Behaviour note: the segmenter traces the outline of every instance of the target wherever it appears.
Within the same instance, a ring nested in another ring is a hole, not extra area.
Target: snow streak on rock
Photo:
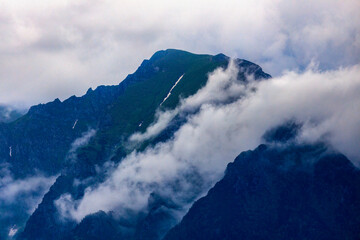
[[[180,81],[183,77],[184,75],[184,74],[181,76],[180,77],[173,86],[170,90],[168,94],[164,99],[160,105],[161,106],[170,96],[172,91]]]
[[[11,237],[15,236],[16,232],[17,234],[18,228],[15,227],[17,226],[13,226],[9,231],[8,236]]]
[[[75,120],[77,121],[75,121],[73,126],[72,129],[74,129],[78,121],[78,119]]]

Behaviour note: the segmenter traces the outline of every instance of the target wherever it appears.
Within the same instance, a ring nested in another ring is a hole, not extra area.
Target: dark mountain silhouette
[[[261,145],[253,151],[242,152],[234,161],[228,165],[224,178],[211,189],[206,196],[197,201],[179,224],[170,231],[163,240],[198,239],[223,239],[326,239],[360,239],[360,172],[344,155],[332,152],[322,144],[310,145],[300,145],[292,144],[284,146]]]

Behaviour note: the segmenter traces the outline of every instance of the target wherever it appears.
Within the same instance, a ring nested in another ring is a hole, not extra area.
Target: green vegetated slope
[[[87,146],[81,149],[79,154],[80,158],[88,160],[93,159],[92,164],[106,157],[106,154],[114,154],[110,150],[117,144],[117,150],[115,154],[114,160],[119,160],[130,151],[123,148],[121,142],[125,141],[133,133],[137,131],[143,132],[154,120],[155,114],[157,110],[173,109],[177,106],[181,98],[185,98],[196,93],[199,89],[205,85],[209,74],[217,68],[226,68],[230,60],[227,56],[220,54],[214,56],[201,54],[201,55],[173,49],[156,52],[149,60],[145,60],[134,74],[128,76],[127,80],[136,79],[135,83],[128,87],[125,92],[118,97],[109,111],[109,117],[111,120],[106,128],[100,129],[97,134],[96,138]],[[253,74],[256,79],[266,79],[271,76],[263,72],[261,68],[257,65],[247,61],[238,59],[237,63],[240,70],[238,78],[245,81],[245,74]],[[160,106],[162,102],[168,94],[170,90],[181,76],[183,76],[164,103]],[[147,142],[142,148],[146,146]]]
[[[219,67],[226,67],[229,60],[226,56],[219,57],[208,55],[198,55],[183,51],[175,50],[167,50],[155,53],[148,61],[144,61],[140,68],[138,69],[136,78],[147,78],[146,81],[140,81],[128,87],[124,93],[118,97],[110,109],[111,123],[105,128],[100,130],[97,134],[96,138],[87,146],[80,151],[80,157],[88,159],[96,159],[100,160],[112,147],[128,137],[133,133],[137,131],[144,131],[149,124],[153,122],[156,111],[178,79],[183,75],[183,77],[173,90],[171,95],[163,104],[160,108],[173,109],[179,102],[180,98],[185,98],[190,95],[195,94],[198,89],[205,85],[207,78],[207,74]],[[126,150],[120,146],[116,154],[120,158],[126,154]],[[134,76],[129,75],[130,79]]]

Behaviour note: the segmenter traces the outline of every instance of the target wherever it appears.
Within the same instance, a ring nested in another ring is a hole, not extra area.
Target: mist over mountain
[[[13,107],[5,105],[1,105],[0,103],[0,122],[4,122],[7,123],[15,120],[21,117],[22,116],[26,113],[26,110],[22,109],[13,108]]]
[[[211,189],[206,196],[198,200],[184,217],[181,222],[168,233],[164,239],[307,239],[358,239],[360,232],[359,228],[360,224],[359,212],[360,193],[359,184],[360,179],[360,171],[343,155],[330,151],[323,145],[291,145],[285,146],[261,145],[254,150],[241,153],[234,161],[228,165],[224,178]]]
[[[296,238],[319,239],[357,239],[360,213],[360,180],[358,167],[360,162],[360,117],[357,107],[360,103],[360,65],[324,71],[310,65],[304,72],[289,71],[274,79],[257,65],[244,59],[232,59],[223,54],[214,55],[196,54],[174,49],[160,50],[143,62],[135,72],[116,85],[90,88],[85,95],[33,106],[26,114],[15,121],[0,124],[0,210],[0,239],[238,239],[287,239]]]

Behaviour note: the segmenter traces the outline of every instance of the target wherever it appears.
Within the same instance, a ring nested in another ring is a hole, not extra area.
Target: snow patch
[[[73,126],[72,129],[74,129],[78,121],[78,119],[75,120],[77,121],[75,121]]]
[[[12,237],[17,233],[18,229],[18,228],[15,227],[17,226],[13,226],[9,231],[8,236],[11,237]]]
[[[169,98],[172,92],[172,91],[180,81],[183,77],[184,75],[184,74],[181,76],[180,77],[175,83],[172,87],[167,95],[161,103],[160,106]]]

